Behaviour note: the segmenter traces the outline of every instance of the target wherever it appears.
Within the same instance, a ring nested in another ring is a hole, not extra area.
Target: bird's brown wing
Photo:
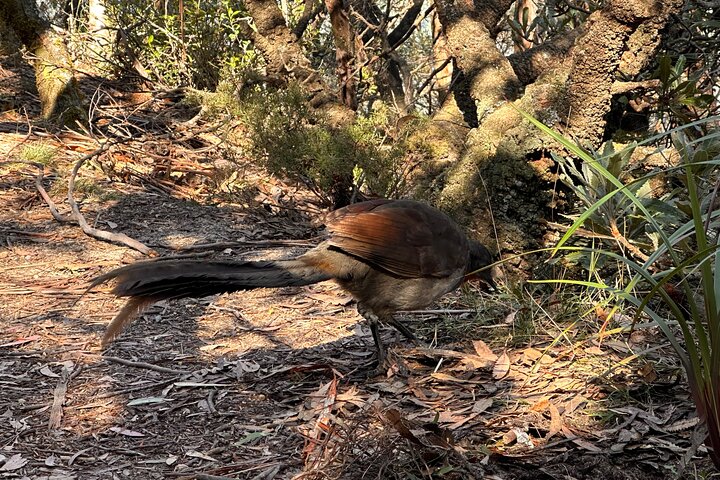
[[[465,267],[468,260],[468,244],[466,236],[452,220],[440,211],[419,202],[398,200],[373,200],[352,205],[332,212],[325,221],[330,233],[329,242],[331,246],[359,258],[376,267],[401,277],[446,277]]]

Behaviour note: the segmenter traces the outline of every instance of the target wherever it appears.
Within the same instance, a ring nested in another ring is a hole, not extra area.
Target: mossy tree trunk
[[[491,12],[500,12],[508,6],[500,1],[483,3],[484,12],[477,11],[475,2],[452,2],[448,0],[434,0],[459,81],[454,83],[452,93],[423,134],[431,140],[436,159],[425,168],[421,192],[459,219],[475,226],[481,239],[492,245],[494,232],[488,227],[494,223],[498,228],[501,249],[518,252],[545,244],[546,220],[552,218],[564,200],[557,190],[550,152],[561,152],[560,148],[522,118],[516,107],[535,116],[549,126],[557,128],[587,147],[596,148],[603,142],[612,95],[624,90],[617,79],[631,76],[647,66],[656,51],[662,30],[672,14],[680,11],[683,1],[655,2],[651,0],[610,1],[606,6],[590,15],[585,24],[567,35],[507,57],[497,50],[494,36],[498,18]]]
[[[345,107],[325,82],[306,56],[298,39],[287,25],[280,9],[275,0],[244,0],[245,5],[253,20],[256,29],[248,29],[247,34],[266,62],[266,71],[271,82],[280,85],[293,81],[299,82],[309,94],[309,102],[312,107],[325,111],[333,123],[339,126],[348,124],[353,120],[354,114],[352,110]]]
[[[62,38],[51,29],[49,24],[39,17],[34,0],[1,0],[0,5],[0,13],[6,24],[13,30],[35,58],[34,62],[36,83],[41,103],[42,114],[44,118],[59,126],[68,125],[78,121],[84,121],[86,117],[78,87],[72,68],[72,62]]]

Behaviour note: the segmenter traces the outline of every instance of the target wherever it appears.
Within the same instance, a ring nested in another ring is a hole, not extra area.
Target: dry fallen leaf
[[[532,450],[535,446],[532,439],[529,434],[525,431],[518,428],[514,429],[516,437],[516,443],[524,446]]]
[[[531,347],[530,347],[523,349],[523,354],[526,360],[532,362],[542,357],[543,353],[541,351]]]
[[[487,345],[484,341],[480,340],[473,341],[473,346],[477,355],[482,358],[491,362],[495,362],[498,357]]]
[[[502,435],[502,443],[507,446],[513,443],[514,443],[517,438],[516,434],[514,430],[511,430]]]
[[[165,397],[143,397],[131,400],[127,404],[127,406],[134,406],[150,404],[164,403],[173,400]]]
[[[602,449],[587,441],[578,437],[572,439],[572,442],[584,449],[590,452],[599,453],[603,451]]]
[[[47,377],[52,378],[58,378],[61,376],[60,375],[52,371],[52,370],[49,365],[44,365],[39,371],[39,373]]]
[[[121,435],[127,436],[130,437],[144,437],[145,435],[139,432],[134,431],[127,429],[126,429],[119,427],[111,427],[110,430]]]
[[[213,462],[217,462],[217,460],[210,456],[202,453],[195,450],[191,450],[187,452],[186,451],[186,455],[190,457],[197,458]]]
[[[0,467],[0,471],[12,471],[17,470],[23,467],[28,463],[28,459],[23,458],[20,454],[16,454],[7,459],[7,461]]]
[[[572,397],[572,398],[565,402],[565,413],[568,414],[572,413],[577,407],[588,401],[584,396],[580,395],[576,395]]]
[[[530,407],[531,412],[532,411],[539,412],[544,412],[549,407],[550,403],[548,399],[546,398],[542,398]]]
[[[493,398],[485,398],[479,400],[473,405],[472,410],[473,413],[481,413],[485,411],[492,406],[493,402]]]
[[[17,346],[32,342],[40,339],[41,337],[37,335],[33,335],[33,336],[26,337],[18,339],[18,340],[7,343],[0,345],[0,347],[6,347]]]
[[[397,432],[404,438],[408,440],[417,445],[422,445],[422,442],[412,433],[410,429],[406,426],[401,414],[398,410],[394,409],[388,409],[385,413],[385,417]]]
[[[545,438],[548,440],[553,436],[562,431],[563,421],[558,409],[554,404],[550,403],[548,407],[550,414],[550,427],[548,432]]]
[[[493,378],[497,380],[503,378],[509,373],[510,369],[510,361],[509,357],[506,352],[502,352],[504,353],[497,359],[493,368]]]
[[[647,361],[641,368],[638,373],[640,374],[646,383],[651,384],[657,380],[658,376],[652,364]]]

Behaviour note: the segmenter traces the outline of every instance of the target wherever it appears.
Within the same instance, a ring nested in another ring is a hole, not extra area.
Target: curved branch
[[[64,216],[58,210],[56,205],[45,189],[42,184],[44,177],[44,164],[37,162],[20,160],[6,161],[0,162],[0,165],[19,163],[33,166],[38,169],[38,173],[35,177],[35,186],[38,192],[47,205],[54,219],[59,222],[64,223],[77,223],[87,235],[103,240],[113,242],[120,243],[139,251],[146,255],[154,255],[155,251],[140,242],[120,233],[109,232],[91,227],[80,212],[77,204],[74,199],[73,194],[75,183],[75,178],[81,166],[89,159],[97,155],[107,149],[109,145],[105,144],[98,149],[86,155],[78,161],[72,171],[68,185],[68,199],[72,212],[72,216]]]
[[[303,13],[292,31],[296,38],[301,38],[308,26],[323,10],[323,2],[316,0],[306,0]]]
[[[507,100],[516,98],[520,90],[520,83],[506,57],[499,51],[490,31],[478,17],[475,9],[463,3],[450,0],[434,0],[438,15],[446,41],[447,48],[462,74],[464,81],[458,82],[454,92],[459,93],[458,88],[467,88],[472,101],[465,101],[467,107],[475,110],[478,118],[483,116]]]
[[[396,47],[401,40],[406,40],[415,28],[415,21],[422,10],[422,6],[425,0],[414,0],[413,5],[407,10],[399,23],[388,36],[388,43],[391,48]]]
[[[500,21],[513,4],[514,0],[474,0],[473,2],[475,14],[479,20],[483,23],[490,33],[493,40],[503,28]]]
[[[512,54],[508,58],[509,62],[522,85],[528,85],[534,82],[539,75],[554,69],[560,66],[569,59],[570,54],[577,38],[585,32],[584,24],[577,28],[566,33],[567,34],[557,36],[541,44],[521,52]]]
[[[44,178],[44,165],[38,162],[18,160],[12,161],[0,162],[0,165],[7,164],[17,163],[29,165],[36,167],[38,169],[38,173],[35,178],[35,186],[41,196],[48,206],[52,215],[58,222],[65,223],[73,222],[73,217],[67,217],[59,213],[56,205],[42,185],[42,181]]]
[[[81,213],[73,195],[75,184],[75,179],[79,170],[86,161],[104,151],[110,146],[107,142],[98,149],[86,155],[76,162],[71,174],[68,184],[68,200],[73,214],[72,219],[77,222],[83,231],[88,235],[105,241],[121,243],[146,255],[153,256],[157,253],[142,243],[123,234],[110,232],[94,228],[89,225]]]

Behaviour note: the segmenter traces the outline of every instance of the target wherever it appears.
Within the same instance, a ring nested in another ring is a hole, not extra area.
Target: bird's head
[[[493,267],[488,268],[493,262],[493,257],[486,247],[476,241],[471,240],[469,245],[470,251],[470,256],[467,270],[465,278],[467,280],[480,279],[490,290],[496,290],[496,285],[494,279]]]

